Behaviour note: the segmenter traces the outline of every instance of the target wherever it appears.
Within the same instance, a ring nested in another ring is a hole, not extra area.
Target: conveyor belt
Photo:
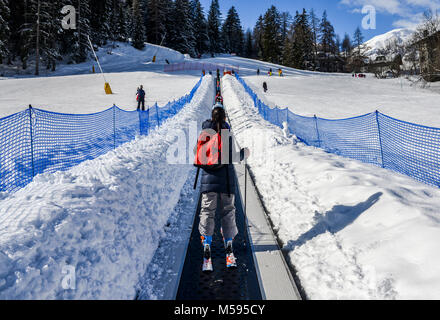
[[[247,227],[243,211],[243,206],[240,201],[240,197],[236,197],[237,219],[237,225],[239,230],[239,234],[234,242],[234,252],[237,258],[238,268],[233,270],[227,270],[225,263],[226,257],[222,237],[220,233],[220,215],[216,214],[216,230],[213,238],[212,253],[214,272],[210,274],[206,274],[201,271],[203,260],[203,250],[198,229],[200,209],[199,205],[187,253],[176,299],[179,300],[262,300],[261,294],[252,254],[246,230]]]

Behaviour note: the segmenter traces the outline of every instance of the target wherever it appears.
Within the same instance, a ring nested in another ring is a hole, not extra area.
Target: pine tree
[[[137,49],[142,50],[145,46],[145,36],[144,15],[140,4],[140,0],[133,0],[132,10],[131,17],[131,30],[132,46]]]
[[[313,40],[313,47],[314,51],[313,60],[314,67],[316,67],[316,60],[318,53],[318,43],[319,29],[320,23],[319,19],[316,15],[314,9],[311,9],[309,16],[309,23],[312,34]]]
[[[192,16],[196,46],[196,51],[198,55],[200,55],[209,51],[209,41],[207,21],[203,12],[203,9],[199,0],[194,0],[191,2]]]
[[[364,41],[364,38],[361,31],[359,27],[356,28],[354,35],[354,42],[357,49],[357,52],[358,56],[361,56],[362,45]]]
[[[323,52],[327,54],[331,53],[335,53],[335,49],[336,45],[335,40],[335,33],[334,28],[328,19],[326,10],[324,11],[322,19],[320,26],[320,37],[321,45]]]
[[[347,58],[352,48],[351,40],[349,35],[346,33],[342,42],[342,50],[344,54],[345,57]]]
[[[0,64],[2,64],[4,59],[5,58],[9,56],[9,44],[10,32],[9,21],[10,17],[9,0],[0,0],[0,27],[1,25],[0,32]]]
[[[335,54],[338,55],[340,54],[341,50],[341,40],[339,35],[336,35],[335,40]]]
[[[253,31],[254,46],[254,50],[256,53],[258,58],[262,59],[263,57],[263,36],[264,20],[262,15],[260,15],[257,21]]]
[[[175,5],[173,12],[173,21],[180,21],[175,26],[171,34],[172,44],[172,48],[180,52],[194,56],[196,55],[195,49],[196,45],[196,42],[194,34],[194,27],[192,23],[191,7],[190,6],[189,0],[176,0],[174,5]]]
[[[89,51],[91,50],[88,39],[91,33],[90,19],[91,15],[90,6],[90,0],[78,0],[77,5],[77,16],[78,14],[77,23],[77,28],[74,33],[75,37],[74,47],[73,54],[73,58],[75,62],[80,63],[86,61]]]
[[[312,60],[313,52],[313,37],[312,32],[310,28],[309,23],[307,12],[303,9],[302,14],[296,13],[292,27],[291,34],[291,43],[287,45],[287,52],[285,52],[284,56],[288,65],[300,69],[305,69],[308,63]]]
[[[118,41],[123,42],[127,41],[128,33],[128,22],[127,24],[128,18],[128,7],[123,1],[119,0],[113,0],[113,9],[111,15],[111,22],[112,26],[111,31],[111,41]]]
[[[28,0],[27,3],[26,12],[27,18],[21,29],[21,35],[23,39],[23,51],[25,55],[24,59],[26,62],[30,54],[35,53],[35,74],[40,75],[40,63],[45,62],[48,68],[55,69],[55,61],[59,56],[58,47],[56,42],[58,33],[61,25],[61,21],[57,15],[58,14],[55,9],[57,5],[47,1],[39,0]]]
[[[155,44],[160,44],[163,38],[166,34],[167,30],[165,22],[166,22],[167,9],[164,5],[164,1],[160,0],[148,0],[146,5],[147,11],[146,26],[147,38],[148,42]]]
[[[291,27],[292,21],[292,17],[289,12],[284,12],[282,13],[281,14],[281,41],[283,45],[283,53],[284,51],[284,47],[286,44],[288,40],[289,36],[289,31]]]
[[[267,11],[264,16],[263,27],[262,44],[263,48],[263,60],[269,62],[275,63],[279,63],[281,59],[283,42],[282,44],[281,39],[281,25],[280,14],[275,6],[271,6]]]
[[[246,32],[245,37],[245,43],[244,56],[248,58],[252,58],[255,56],[254,52],[254,48],[252,32],[249,28]]]
[[[240,55],[243,53],[244,39],[244,35],[239,16],[234,6],[232,6],[228,12],[228,13],[222,28],[222,32],[224,49],[226,52],[233,53]]]
[[[208,16],[208,34],[210,41],[210,51],[213,56],[216,53],[222,52],[221,33],[221,14],[218,0],[213,0],[211,4]]]
[[[90,24],[91,32],[90,36],[94,43],[100,46],[105,45],[112,36],[111,15],[113,7],[113,0],[90,0],[90,14],[91,12],[90,20]]]

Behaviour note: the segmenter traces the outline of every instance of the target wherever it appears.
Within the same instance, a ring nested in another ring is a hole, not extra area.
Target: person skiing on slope
[[[142,111],[145,111],[145,96],[146,94],[144,90],[143,89],[143,85],[141,85],[137,92],[137,97],[138,105],[137,110],[139,111],[142,104]]]
[[[268,87],[266,82],[263,83],[263,87],[265,94],[268,90]]]
[[[203,169],[201,185],[201,191],[202,195],[199,230],[202,242],[204,255],[203,272],[213,272],[211,256],[211,248],[215,225],[215,217],[219,200],[221,207],[221,220],[222,226],[221,230],[226,251],[226,268],[236,268],[237,264],[235,256],[233,252],[233,242],[238,233],[236,222],[235,191],[235,184],[233,167],[232,162],[237,156],[242,161],[249,156],[249,149],[243,149],[239,152],[235,152],[235,146],[232,142],[232,138],[229,134],[229,150],[223,150],[223,146],[220,153],[229,151],[229,160],[228,164],[222,165],[216,170]],[[224,131],[229,132],[230,127],[226,120],[226,114],[222,104],[216,104],[212,112],[212,118],[204,122],[202,127],[203,131],[210,130],[218,133],[223,132],[222,139],[224,139]]]

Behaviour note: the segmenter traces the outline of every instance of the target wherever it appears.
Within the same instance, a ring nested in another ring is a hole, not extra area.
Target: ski
[[[206,244],[205,246],[204,253],[204,260],[202,270],[204,272],[213,272],[213,266],[211,256],[211,250],[210,245]]]

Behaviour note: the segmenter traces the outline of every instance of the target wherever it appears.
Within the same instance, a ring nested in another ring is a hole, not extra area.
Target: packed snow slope
[[[99,112],[109,108],[114,104],[125,110],[135,110],[137,106],[136,97],[137,88],[143,84],[146,92],[146,106],[153,106],[157,101],[159,105],[163,105],[171,100],[179,98],[191,90],[200,78],[200,73],[174,74],[163,74],[164,59],[174,62],[183,61],[183,55],[171,49],[147,44],[143,51],[136,50],[128,44],[118,43],[119,47],[113,50],[111,56],[106,52],[111,48],[101,48],[98,54],[102,63],[106,79],[110,84],[114,94],[106,95],[104,91],[104,78],[99,72],[98,66],[91,60],[82,64],[72,65],[61,65],[58,70],[49,77],[3,78],[0,82],[0,118],[24,110],[30,104],[34,107],[56,112],[82,114]],[[151,59],[157,51],[158,60],[155,64],[151,63]],[[93,64],[96,69],[97,74],[91,74]]]
[[[167,59],[169,63],[180,62],[184,60],[184,55],[172,49],[165,47],[147,43],[146,42],[143,50],[138,50],[132,47],[129,43],[116,42],[97,49],[96,53],[100,62],[104,72],[118,72],[162,70]],[[45,69],[43,65],[40,69],[40,76],[55,76],[70,75],[87,74],[91,73],[94,65],[96,73],[100,72],[98,65],[95,60],[93,53],[89,53],[89,60],[83,63],[75,64],[68,60],[65,60],[58,64],[55,72]],[[0,65],[0,75],[7,77],[34,77],[35,63],[32,57],[29,61],[28,69],[23,71],[17,66],[10,67],[5,65]],[[152,62],[154,56],[156,56],[156,63]]]
[[[164,123],[162,127],[144,137],[138,138],[94,160],[85,162],[68,171],[37,176],[28,186],[12,195],[4,196],[0,201],[0,299],[134,299],[138,283],[145,272],[158,246],[161,237],[165,235],[165,226],[177,203],[183,187],[194,170],[192,165],[174,165],[167,162],[168,151],[175,145],[177,137],[188,137],[188,124],[192,121],[198,121],[200,125],[211,109],[214,90],[212,77],[207,76],[191,102],[178,114]],[[66,265],[76,269],[76,289],[64,290],[62,286],[64,276],[63,269]]]
[[[303,144],[285,131],[266,122],[258,113],[251,98],[235,78],[226,75],[223,82],[223,94],[234,132],[241,147],[248,147],[251,151],[249,163],[277,234],[297,271],[303,287],[309,298],[314,299],[440,299],[440,276],[437,269],[440,264],[440,189],[421,184],[405,176],[356,161],[343,158]]]
[[[440,107],[439,103],[440,95],[427,89],[415,88],[406,80],[395,79],[383,80],[377,79],[372,75],[368,74],[366,79],[353,78],[351,74],[323,73],[299,70],[249,59],[229,56],[225,56],[204,60],[221,64],[239,65],[242,77],[260,98],[263,102],[272,107],[278,106],[282,108],[288,107],[294,113],[304,116],[317,116],[322,118],[337,119],[353,117],[373,112],[377,110],[395,118],[428,126],[440,127]],[[283,70],[285,77],[279,78],[277,70],[280,66]],[[268,92],[264,94],[263,87],[263,82],[268,83]],[[270,78],[267,73],[271,67],[275,74]],[[255,74],[259,67],[261,72],[259,77]]]

